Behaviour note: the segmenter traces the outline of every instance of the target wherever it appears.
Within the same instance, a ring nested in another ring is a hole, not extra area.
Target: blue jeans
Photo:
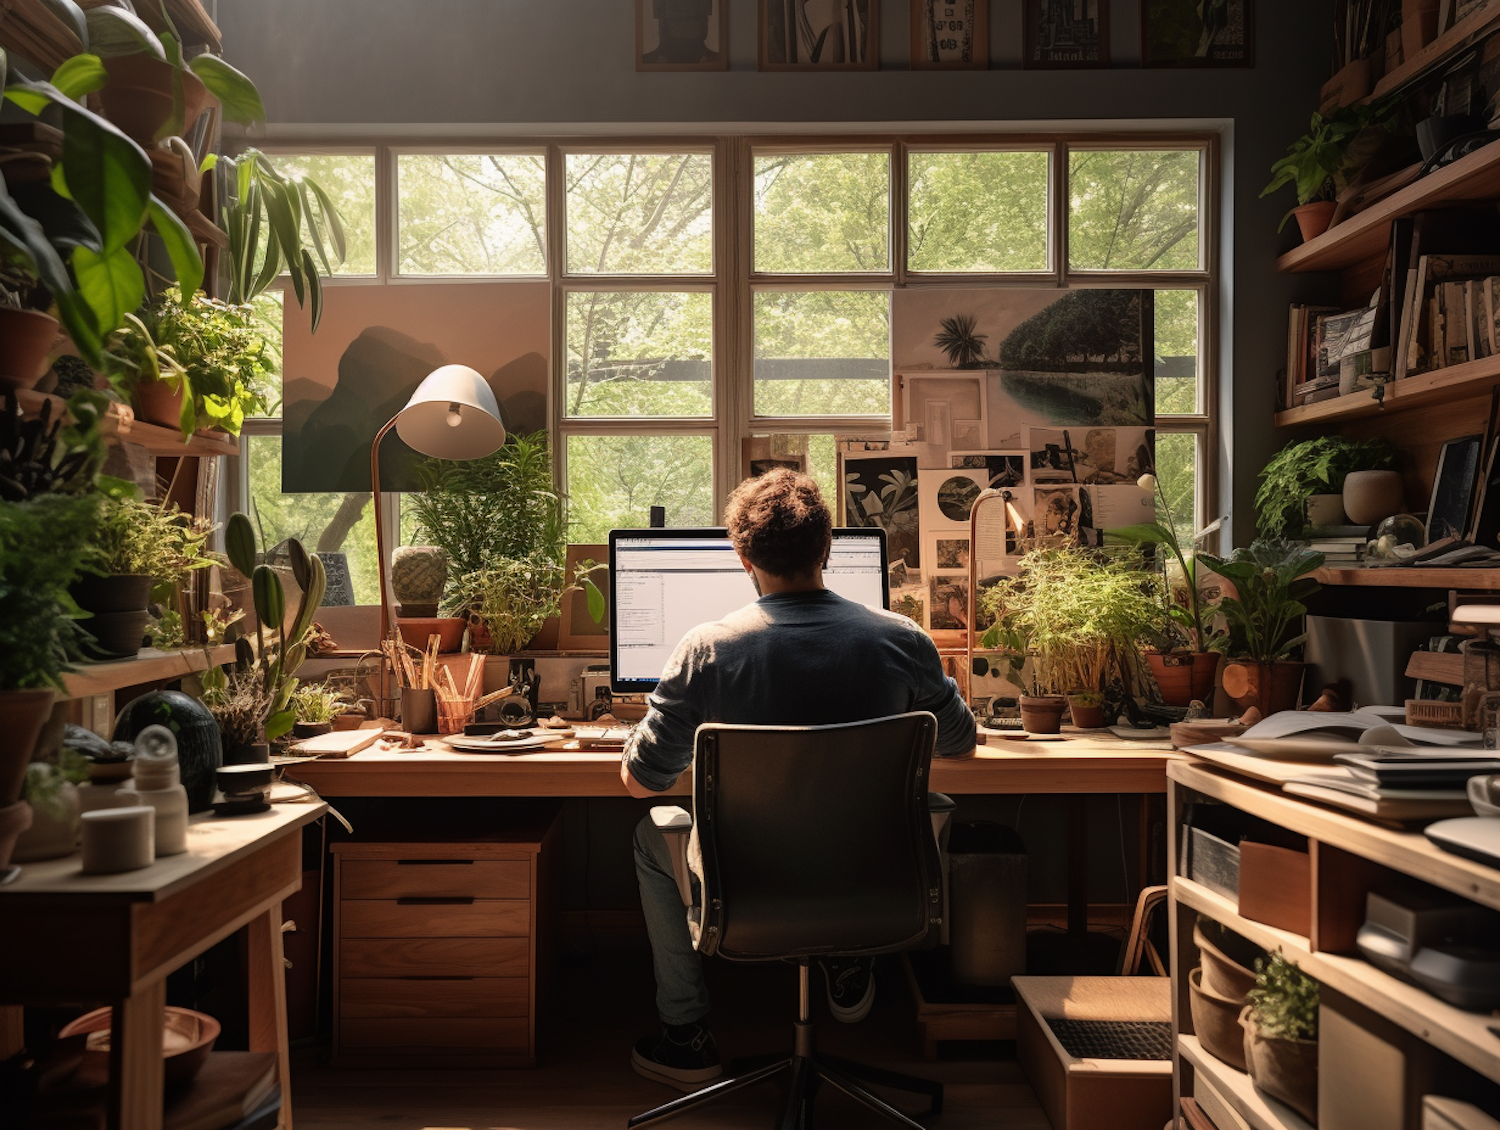
[[[700,1022],[709,1012],[709,998],[703,974],[701,957],[693,946],[666,842],[648,815],[639,823],[634,836],[634,854],[643,912],[652,950],[654,972],[657,985],[657,1007],[660,1020],[667,1025],[680,1025]],[[693,887],[696,896],[697,884],[694,878]]]

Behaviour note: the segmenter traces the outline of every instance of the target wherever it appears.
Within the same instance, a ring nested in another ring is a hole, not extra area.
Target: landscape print
[[[423,379],[440,364],[468,364],[484,376],[494,392],[508,433],[524,435],[545,428],[550,341],[550,289],[546,283],[485,284],[325,288],[323,319],[316,335],[309,333],[307,318],[286,318],[284,341],[283,490],[290,493],[370,491],[370,446],[377,432],[406,402]],[[419,489],[412,467],[420,459],[392,430],[381,443],[381,487],[387,492]]]

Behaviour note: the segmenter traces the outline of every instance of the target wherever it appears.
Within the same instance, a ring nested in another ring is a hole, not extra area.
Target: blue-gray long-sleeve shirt
[[[694,628],[678,645],[625,751],[626,766],[639,783],[654,791],[666,790],[692,762],[696,727],[705,722],[763,725],[818,725],[859,721],[917,710],[931,711],[937,719],[937,756],[967,755],[975,747],[975,720],[952,679],[945,675],[934,641],[917,625],[901,615],[869,609],[825,589],[809,592],[769,594],[719,621]]]

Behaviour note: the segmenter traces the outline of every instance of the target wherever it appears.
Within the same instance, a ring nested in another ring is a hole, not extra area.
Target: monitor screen
[[[611,691],[615,693],[641,693],[653,690],[678,642],[696,625],[716,621],[757,599],[755,590],[723,528],[614,530],[609,536],[610,634]],[[835,528],[824,583],[831,591],[872,608],[889,608],[885,531],[878,528]]]

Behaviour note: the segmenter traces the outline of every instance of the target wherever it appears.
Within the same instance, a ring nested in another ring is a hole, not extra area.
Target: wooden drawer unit
[[[555,859],[555,818],[533,827],[482,841],[345,843],[333,845],[335,880],[335,956],[334,1063],[349,1066],[389,1065],[471,1067],[534,1065],[537,1000],[546,983],[538,964],[547,954],[549,876]]]

